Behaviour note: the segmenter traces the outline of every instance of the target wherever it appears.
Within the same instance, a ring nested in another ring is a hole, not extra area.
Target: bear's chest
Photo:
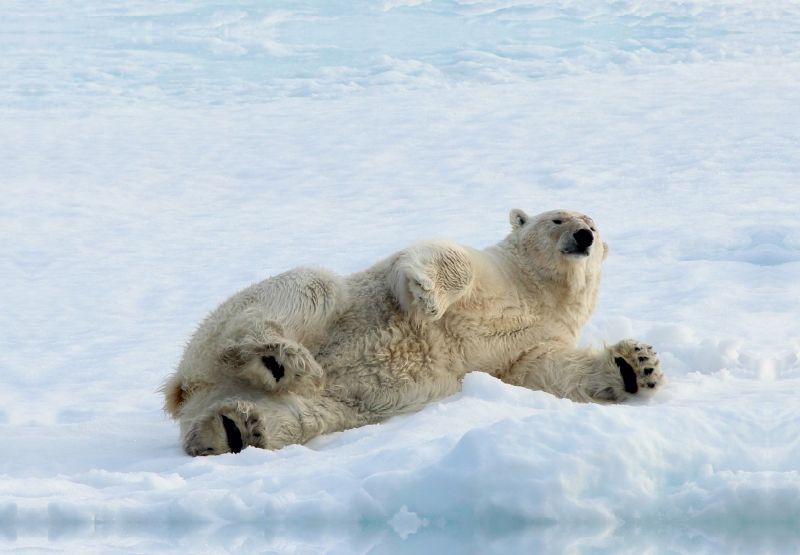
[[[494,374],[508,367],[527,349],[541,340],[545,332],[541,315],[527,306],[497,303],[493,305],[453,310],[442,319],[441,325],[449,342],[457,346],[458,352],[463,360],[463,372],[482,371]]]

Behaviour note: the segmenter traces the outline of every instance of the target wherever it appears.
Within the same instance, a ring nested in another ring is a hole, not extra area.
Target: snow
[[[795,553],[800,545],[800,412],[800,222],[800,6],[790,1],[399,0],[304,2],[98,0],[9,1],[0,13],[0,330],[0,551],[102,553],[416,553],[622,552]],[[157,388],[179,359],[183,343],[201,318],[227,296],[256,280],[308,262],[348,274],[417,239],[443,236],[478,248],[493,244],[508,232],[508,211],[516,206],[532,213],[563,207],[590,214],[611,246],[598,308],[580,341],[584,345],[631,336],[654,344],[670,382],[651,402],[610,406],[582,405],[506,385],[484,374],[468,375],[462,392],[415,414],[271,452],[249,448],[237,455],[190,459],[180,451],[177,427],[162,414]]]

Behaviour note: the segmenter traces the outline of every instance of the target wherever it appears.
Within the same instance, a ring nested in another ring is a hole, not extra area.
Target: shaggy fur
[[[576,343],[597,302],[602,263],[609,251],[589,217],[566,210],[548,212],[532,218],[519,209],[511,212],[512,233],[498,244],[480,252],[442,239],[419,243],[398,252],[367,269],[342,278],[321,267],[301,267],[257,283],[232,296],[206,318],[189,341],[177,370],[163,385],[166,412],[180,420],[184,451],[192,456],[236,452],[249,445],[273,450],[320,435],[377,422],[390,416],[417,410],[460,390],[462,377],[470,371],[485,371],[506,382],[582,402],[617,402],[655,392],[665,381],[655,352],[648,346],[629,339],[601,349],[576,349]]]

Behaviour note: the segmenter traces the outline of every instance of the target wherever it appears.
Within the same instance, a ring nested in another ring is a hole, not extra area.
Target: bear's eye
[[[554,219],[553,221],[552,219],[553,223],[554,223],[558,225],[562,224],[562,220],[558,219]]]

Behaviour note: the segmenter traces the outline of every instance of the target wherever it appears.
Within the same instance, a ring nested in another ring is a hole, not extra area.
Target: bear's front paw
[[[663,375],[658,357],[652,346],[630,339],[625,339],[610,347],[610,354],[622,380],[622,389],[629,395],[640,395],[649,396],[666,383],[666,379]]]
[[[412,297],[412,305],[416,307],[423,315],[432,320],[436,320],[440,318],[446,307],[446,305],[437,293],[433,281],[427,276],[421,273],[409,278],[408,287]]]

